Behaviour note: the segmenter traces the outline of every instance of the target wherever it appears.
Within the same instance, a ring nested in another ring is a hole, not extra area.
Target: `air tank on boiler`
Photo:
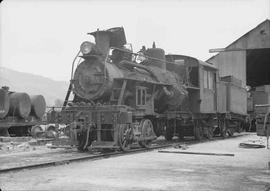
[[[150,57],[149,60],[150,61],[145,63],[145,64],[150,66],[154,66],[162,69],[165,71],[166,69],[165,56],[165,52],[164,50],[160,48],[156,48],[155,42],[153,42],[152,48],[148,48],[144,53],[146,56]]]

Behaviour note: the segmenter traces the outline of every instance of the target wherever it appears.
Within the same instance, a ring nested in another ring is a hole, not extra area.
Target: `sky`
[[[94,39],[86,33],[94,31],[98,28],[104,30],[113,27],[123,26],[125,30],[127,41],[132,44],[134,52],[137,52],[142,46],[151,47],[154,40],[157,47],[164,49],[166,53],[179,54],[192,56],[204,61],[214,55],[208,49],[217,48],[223,48],[265,20],[270,18],[270,0],[169,0],[165,1],[159,0],[79,0],[75,1],[69,0],[4,0],[0,5],[0,66],[20,71],[39,75],[56,80],[66,81],[70,80],[71,67],[72,62],[78,51],[81,43],[84,41],[94,41]]]

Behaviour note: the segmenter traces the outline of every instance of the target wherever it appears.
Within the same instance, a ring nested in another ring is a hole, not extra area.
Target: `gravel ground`
[[[270,189],[270,173],[268,163],[270,160],[270,151],[265,148],[257,149],[246,149],[238,147],[239,143],[251,140],[265,144],[265,138],[257,137],[254,133],[240,137],[203,143],[189,146],[184,151],[197,152],[226,153],[233,154],[236,156],[216,156],[162,153],[156,151],[136,154],[93,161],[88,161],[73,163],[66,165],[29,170],[25,170],[18,172],[0,174],[0,187],[4,190],[182,190],[204,190],[237,190],[250,191],[261,190],[265,191]],[[175,148],[165,149],[167,151],[183,151]]]

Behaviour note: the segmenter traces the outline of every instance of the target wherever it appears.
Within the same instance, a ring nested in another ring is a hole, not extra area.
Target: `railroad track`
[[[18,166],[3,168],[0,169],[0,174],[3,173],[11,172],[16,171],[27,169],[41,168],[44,167],[55,166],[67,164],[74,162],[84,161],[89,160],[95,160],[113,157],[121,156],[138,153],[147,152],[159,149],[182,145],[184,144],[189,145],[201,143],[211,141],[221,140],[223,138],[217,137],[216,138],[209,140],[197,141],[193,140],[183,141],[171,141],[173,142],[158,141],[152,144],[151,147],[147,148],[135,148],[128,151],[123,152],[119,151],[100,153],[95,154],[89,153],[83,153],[83,156],[81,155],[82,153],[75,153],[75,155],[79,155],[81,156],[67,157],[64,156],[60,159],[54,160],[52,161],[42,162],[31,164],[29,164]],[[232,138],[242,136],[241,134],[237,136],[233,136]],[[52,154],[57,156],[57,153]]]
[[[125,155],[138,153],[151,151],[153,150],[171,147],[172,146],[179,143],[175,142],[171,142],[173,143],[169,143],[160,145],[152,145],[151,147],[147,148],[135,148],[128,151],[123,152],[119,151],[107,152],[103,153],[93,154],[89,153],[89,155],[85,154],[82,156],[67,157],[67,158],[64,157],[61,159],[45,162],[42,162],[33,164],[29,164],[18,166],[0,169],[0,173],[4,173],[9,172],[22,170],[27,169],[31,169],[45,167],[67,164],[74,162],[89,160],[95,160]],[[55,156],[58,153],[54,153]],[[80,152],[76,154],[80,155]]]

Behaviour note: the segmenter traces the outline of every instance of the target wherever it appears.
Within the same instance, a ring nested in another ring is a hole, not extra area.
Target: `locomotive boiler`
[[[125,150],[129,148],[131,144],[137,143],[146,148],[152,140],[156,138],[156,135],[161,133],[155,128],[157,120],[164,112],[179,110],[187,96],[187,94],[182,77],[172,71],[166,71],[166,62],[164,49],[156,48],[154,43],[151,49],[142,48],[139,53],[133,53],[132,48],[128,46],[123,28],[113,28],[105,31],[98,30],[89,34],[94,36],[96,43],[88,42],[81,43],[80,51],[75,60],[80,60],[71,79],[70,84],[61,114],[61,121],[68,125],[70,140],[72,145],[77,145],[79,150],[85,150],[89,145],[93,148],[118,148]],[[71,92],[73,93],[73,99],[69,101]]]

